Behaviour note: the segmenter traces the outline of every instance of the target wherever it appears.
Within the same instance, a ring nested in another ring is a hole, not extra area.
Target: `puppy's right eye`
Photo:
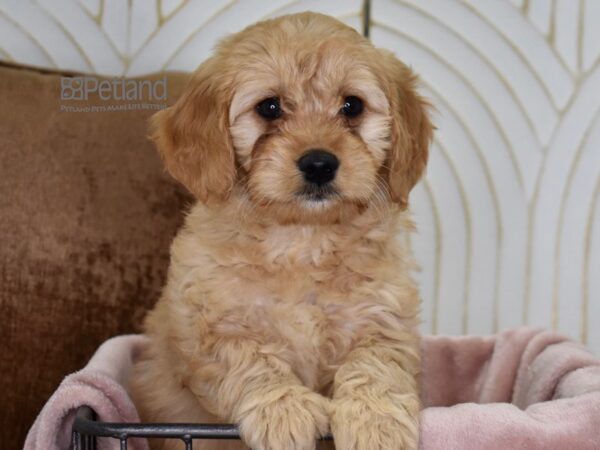
[[[257,113],[262,117],[267,120],[274,120],[282,116],[282,111],[280,106],[280,102],[278,97],[272,97],[264,100],[257,104],[256,109]]]

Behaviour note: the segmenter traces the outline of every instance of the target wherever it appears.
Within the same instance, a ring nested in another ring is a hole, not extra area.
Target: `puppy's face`
[[[215,55],[198,69],[181,99],[171,108],[157,114],[154,119],[155,139],[169,170],[201,200],[208,203],[226,201],[232,195],[243,195],[263,214],[271,215],[284,222],[324,222],[337,221],[361,212],[369,203],[395,201],[406,207],[408,193],[420,176],[425,166],[431,131],[425,103],[414,91],[415,78],[409,69],[388,53],[378,50],[352,29],[327,16],[306,13],[259,23],[222,42]]]
[[[378,189],[378,174],[384,163],[390,147],[391,120],[389,102],[369,64],[365,43],[351,32],[352,42],[346,36],[313,38],[291,37],[284,48],[268,51],[273,57],[261,57],[242,66],[239,71],[229,113],[230,131],[237,160],[247,179],[247,189],[253,201],[275,208],[281,213],[307,216],[340,214],[340,209],[352,209],[368,203]]]

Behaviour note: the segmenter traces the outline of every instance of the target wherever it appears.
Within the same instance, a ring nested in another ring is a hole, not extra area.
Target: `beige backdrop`
[[[365,6],[370,10],[369,33],[375,44],[390,48],[422,75],[423,91],[437,107],[435,120],[439,128],[427,177],[413,193],[413,207],[419,228],[412,245],[424,270],[418,275],[422,285],[424,331],[438,333],[486,333],[524,323],[554,327],[585,341],[600,354],[600,25],[600,0],[372,0],[366,5],[361,0],[188,0],[0,0],[0,59],[35,65],[112,75],[138,75],[164,69],[191,70],[209,54],[217,38],[262,18],[309,9],[331,14],[363,32]]]

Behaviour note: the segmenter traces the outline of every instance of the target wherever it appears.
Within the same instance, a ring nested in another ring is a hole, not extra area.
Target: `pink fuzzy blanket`
[[[423,403],[420,448],[424,450],[543,450],[600,450],[600,361],[582,346],[558,334],[537,329],[521,328],[489,337],[423,337]],[[110,340],[102,345],[84,369],[65,378],[39,414],[26,439],[25,450],[67,450],[70,444],[70,434],[75,409],[81,405],[89,405],[95,410],[100,420],[114,422],[139,420],[124,385],[135,357],[145,341],[141,336],[121,336]],[[145,450],[148,444],[142,440],[131,441],[129,448]],[[118,441],[114,441],[114,448],[118,448]]]

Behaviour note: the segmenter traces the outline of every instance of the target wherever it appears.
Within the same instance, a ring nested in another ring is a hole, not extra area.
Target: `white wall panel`
[[[462,332],[480,333],[525,323],[553,327],[589,342],[596,350],[600,350],[600,334],[597,330],[600,311],[598,212],[600,185],[600,86],[597,29],[600,18],[599,2],[536,0],[519,3],[495,0],[372,0],[371,33],[374,43],[390,48],[421,75],[424,93],[429,95],[439,111],[438,126],[432,160],[453,160],[458,178],[429,170],[425,183],[440,186],[428,203],[439,204],[438,192],[451,192],[459,185],[465,190],[466,206],[451,213],[465,215],[466,234],[459,248],[470,249],[467,267]],[[424,208],[414,208],[418,225],[440,230],[435,242],[420,242],[422,235],[414,236],[416,255],[428,256],[419,280],[439,283],[434,271],[447,272],[445,252],[455,252],[460,263],[464,251],[448,248],[447,242],[458,237],[447,233],[445,213],[434,216]],[[441,290],[439,298],[425,302],[438,305],[438,332],[455,330],[455,315],[446,316],[458,303],[451,295],[445,308],[446,294]],[[433,264],[427,246],[439,245],[438,262]],[[422,292],[433,296],[434,288]],[[427,223],[438,219],[442,224]]]

